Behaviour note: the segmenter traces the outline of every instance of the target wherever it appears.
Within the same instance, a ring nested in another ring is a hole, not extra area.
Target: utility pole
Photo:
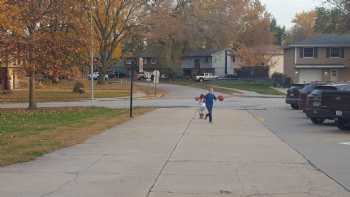
[[[132,60],[130,71],[130,118],[133,118],[133,88],[134,72],[134,66],[135,66],[133,61]]]
[[[91,49],[90,53],[91,57],[91,69],[90,73],[91,87],[91,102],[93,102],[94,98],[94,51],[93,47],[94,43],[93,38],[94,40],[93,29],[93,5],[91,0],[90,7],[90,22],[91,44]]]

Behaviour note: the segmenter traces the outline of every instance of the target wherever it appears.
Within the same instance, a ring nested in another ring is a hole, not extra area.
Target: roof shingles
[[[350,47],[350,34],[321,34],[319,35],[313,36],[302,41],[293,43],[294,44],[290,44],[289,47]]]

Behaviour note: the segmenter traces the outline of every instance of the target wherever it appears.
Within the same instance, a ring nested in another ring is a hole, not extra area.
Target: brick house
[[[332,82],[350,81],[350,34],[344,34],[340,35],[336,34],[321,34],[309,38],[302,41],[293,43],[284,48],[284,72],[296,83],[307,83],[315,81],[334,81]]]

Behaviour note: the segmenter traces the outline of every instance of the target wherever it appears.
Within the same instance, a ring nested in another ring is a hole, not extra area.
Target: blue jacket
[[[211,110],[212,109],[214,104],[214,100],[216,100],[216,96],[212,93],[208,93],[205,97],[205,102],[207,109]]]

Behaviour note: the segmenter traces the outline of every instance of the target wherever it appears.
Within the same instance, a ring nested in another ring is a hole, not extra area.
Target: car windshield
[[[311,94],[314,95],[319,95],[322,91],[318,89],[316,89],[312,91]]]
[[[324,90],[322,91],[327,90],[337,90],[337,87],[333,86],[317,86],[314,88],[318,91],[321,91]]]
[[[338,88],[341,92],[342,91],[350,92],[350,85],[345,85]]]
[[[301,89],[305,87],[305,84],[293,84],[292,83],[291,88],[296,88]]]
[[[315,85],[313,84],[308,84],[310,85],[306,85],[304,88],[303,87],[301,91],[304,92],[310,92],[314,89]]]

